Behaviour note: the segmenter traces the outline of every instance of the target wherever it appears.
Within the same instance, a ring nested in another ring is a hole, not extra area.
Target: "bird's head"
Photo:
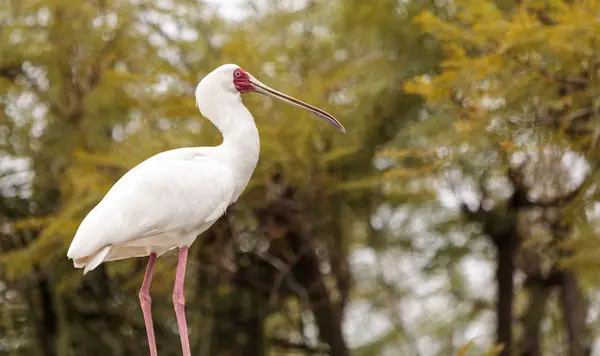
[[[205,95],[214,91],[220,89],[228,93],[233,93],[237,95],[248,93],[257,93],[273,97],[306,110],[327,122],[337,128],[340,132],[345,132],[345,129],[341,123],[330,114],[323,110],[283,93],[269,87],[258,80],[253,76],[235,64],[224,64],[211,72],[200,82],[196,91],[196,96]]]

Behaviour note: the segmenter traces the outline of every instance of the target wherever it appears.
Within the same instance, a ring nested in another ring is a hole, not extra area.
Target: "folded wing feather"
[[[178,160],[150,159],[137,166],[125,174],[109,191],[103,199],[83,220],[67,253],[68,257],[76,261],[87,258],[99,252],[106,246],[117,246],[148,235],[169,234],[176,237],[191,232],[203,223],[217,219],[231,202],[234,189],[233,173],[224,164],[205,156],[196,156],[191,158]]]

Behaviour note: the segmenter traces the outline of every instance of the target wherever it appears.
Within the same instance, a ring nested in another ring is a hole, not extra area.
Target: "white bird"
[[[226,210],[228,206],[236,201],[246,187],[257,164],[259,156],[259,134],[252,115],[242,103],[241,94],[254,92],[274,97],[307,110],[344,132],[343,126],[329,113],[273,89],[262,83],[235,64],[226,64],[217,68],[200,81],[195,91],[196,102],[201,114],[213,123],[222,133],[223,143],[215,147],[186,147],[162,152],[144,161],[123,175],[84,219],[79,227],[67,253],[68,258],[72,259],[76,268],[84,268],[84,274],[92,270],[103,262],[135,257],[149,256],[145,277],[139,293],[140,302],[145,322],[151,356],[157,355],[151,312],[151,298],[149,292],[154,267],[157,257],[174,248],[179,248],[178,261],[173,298],[184,356],[190,356],[189,342],[184,307],[184,279],[188,250],[199,234],[207,230]]]

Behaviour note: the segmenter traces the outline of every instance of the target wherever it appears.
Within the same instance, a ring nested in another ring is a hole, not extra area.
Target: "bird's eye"
[[[241,76],[241,72],[240,71],[236,71],[235,74],[236,77],[240,77]]]

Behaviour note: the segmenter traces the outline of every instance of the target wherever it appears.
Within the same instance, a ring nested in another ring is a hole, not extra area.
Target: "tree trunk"
[[[541,324],[545,314],[545,309],[551,290],[550,286],[540,279],[528,278],[525,284],[528,286],[528,303],[527,310],[523,318],[524,328],[523,343],[521,356],[542,356]]]
[[[197,306],[202,313],[201,327],[195,339],[199,341],[192,346],[194,355],[205,356],[264,356],[266,352],[264,329],[264,320],[267,315],[265,297],[257,290],[236,282],[236,280],[260,280],[268,277],[262,276],[263,271],[259,266],[252,264],[246,267],[242,260],[245,255],[239,254],[232,256],[236,261],[228,261],[234,263],[238,267],[235,272],[223,270],[224,257],[227,253],[226,245],[233,239],[232,231],[228,222],[227,215],[216,223],[205,237],[202,245],[198,250],[197,260],[203,267],[198,272],[197,292],[201,297],[202,306]]]
[[[568,356],[586,356],[591,354],[591,342],[588,333],[586,319],[589,304],[586,298],[581,291],[577,278],[573,272],[569,270],[562,270],[560,273],[560,301],[563,319],[567,335],[568,343]],[[572,237],[572,226],[568,223],[564,223],[568,218],[561,211],[551,225],[555,239],[558,243],[562,243]],[[572,252],[568,249],[562,249],[559,251],[561,258],[568,258],[572,257]],[[581,215],[585,215],[584,211],[580,211]]]
[[[591,347],[589,338],[587,334],[586,321],[586,315],[588,307],[588,303],[580,290],[576,277],[569,271],[562,271],[561,276],[561,281],[560,300],[563,318],[568,337],[568,356],[586,356],[591,354]]]
[[[46,277],[40,274],[40,279],[37,285],[38,297],[39,302],[37,307],[38,312],[36,326],[38,340],[43,356],[53,356],[57,355],[56,344],[56,339],[58,327],[57,322],[57,316],[55,310],[51,292]]]
[[[310,308],[314,316],[320,339],[329,346],[329,354],[333,356],[348,356],[349,352],[344,339],[342,329],[342,317],[343,307],[341,299],[338,301],[332,300],[325,282],[325,278],[320,268],[321,262],[316,250],[313,234],[309,232],[312,226],[316,225],[312,219],[306,216],[294,194],[295,190],[284,182],[281,174],[274,174],[266,196],[270,198],[265,209],[258,214],[261,225],[265,226],[268,238],[271,243],[269,251],[274,256],[286,264],[285,268],[291,269],[292,275],[299,285],[295,292],[303,305]]]
[[[496,272],[497,290],[497,302],[496,306],[497,316],[497,325],[496,329],[497,333],[497,343],[503,345],[503,350],[500,356],[510,356],[512,353],[512,329],[513,313],[514,293],[513,289],[514,283],[514,271],[515,267],[514,262],[515,244],[513,244],[510,237],[506,237],[502,242],[497,244],[497,268]]]
[[[202,356],[265,356],[264,330],[264,318],[261,314],[262,308],[258,296],[250,290],[242,288],[238,288],[233,285],[228,285],[229,291],[223,292],[217,283],[209,287],[212,291],[210,297],[212,314],[204,316],[201,333],[209,337],[202,337],[199,345],[195,345],[197,350],[194,354]],[[201,344],[209,340],[209,345]]]
[[[299,262],[295,269],[297,271],[296,277],[301,285],[307,291],[309,301],[319,332],[320,338],[329,345],[330,350],[329,353],[333,356],[348,356],[349,352],[345,342],[342,330],[342,314],[341,305],[331,300],[321,272],[319,268],[319,260],[314,248],[310,248],[304,257]]]

